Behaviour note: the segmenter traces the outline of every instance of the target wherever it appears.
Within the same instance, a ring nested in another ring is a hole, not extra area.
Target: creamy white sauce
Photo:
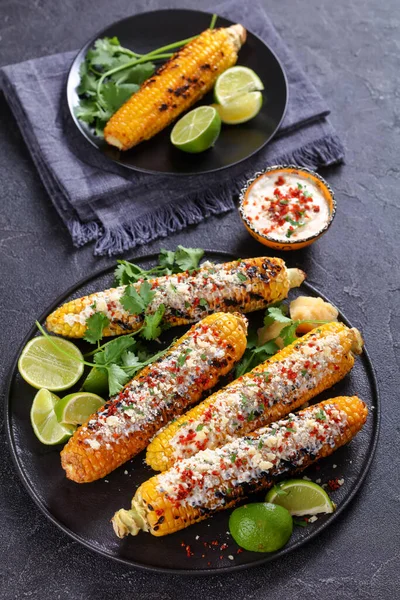
[[[301,174],[289,173],[285,171],[278,171],[271,173],[267,173],[259,178],[250,189],[242,205],[243,213],[255,230],[275,240],[284,242],[302,240],[318,234],[329,220],[330,212],[328,204],[317,184]]]

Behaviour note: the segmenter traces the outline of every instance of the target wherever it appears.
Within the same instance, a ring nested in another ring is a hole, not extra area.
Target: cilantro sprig
[[[175,251],[161,249],[158,259],[158,264],[154,267],[147,270],[135,264],[125,260],[118,260],[118,265],[114,273],[117,285],[126,285],[140,281],[166,275],[170,275],[184,271],[191,271],[196,270],[199,266],[200,261],[204,254],[204,250],[200,248],[190,248],[179,245]]]
[[[79,103],[75,110],[75,114],[79,120],[89,125],[97,136],[102,137],[104,127],[113,114],[137,91],[145,80],[152,76],[156,68],[154,63],[171,58],[175,50],[185,45],[197,37],[195,36],[169,44],[145,54],[140,54],[122,46],[116,36],[97,39],[94,44],[88,51],[80,67],[80,82],[77,88]],[[215,27],[216,16],[214,14],[209,28]]]
[[[93,356],[93,362],[86,360],[82,360],[62,349],[54,342],[54,337],[48,334],[40,324],[36,322],[39,331],[54,345],[58,352],[62,352],[71,359],[80,362],[91,368],[82,386],[82,390],[96,393],[102,396],[112,396],[118,393],[127,382],[139,371],[149,364],[159,359],[168,349],[167,348],[155,354],[147,350],[140,341],[133,339],[134,334],[130,334],[113,339],[85,356]]]

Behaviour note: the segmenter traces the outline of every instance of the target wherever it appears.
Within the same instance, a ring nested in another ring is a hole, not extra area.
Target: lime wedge
[[[48,338],[40,336],[30,340],[23,350],[18,362],[18,370],[24,380],[37,389],[44,388],[53,391],[61,391],[69,388],[75,384],[82,375],[84,367],[82,353],[73,343],[61,338],[53,337],[49,340]]]
[[[65,426],[58,423],[54,408],[59,399],[47,389],[40,389],[35,396],[30,413],[31,423],[36,436],[43,444],[49,445],[53,445],[61,443],[67,440],[73,433],[76,428],[69,426]]]
[[[259,552],[273,552],[279,549],[285,545],[291,536],[293,527],[292,517],[286,509],[277,505],[268,503],[252,503],[241,507],[234,510],[230,516],[229,521],[229,528],[232,536],[238,545],[250,551]]]
[[[261,92],[256,91],[254,92],[250,92],[237,97],[226,104],[216,104],[214,106],[218,112],[222,122],[226,124],[233,125],[243,123],[248,121],[255,117],[259,112],[262,106],[263,98]]]
[[[216,102],[223,105],[230,102],[235,98],[239,96],[250,92],[263,90],[264,88],[262,81],[254,71],[246,67],[240,66],[235,66],[226,70],[218,77],[214,89],[214,98]]]
[[[106,402],[99,396],[93,393],[79,392],[70,394],[59,400],[57,402],[54,408],[54,411],[59,422],[63,424],[78,425],[86,422],[91,415]]]
[[[170,139],[173,145],[177,148],[185,152],[192,153],[199,153],[208,149],[213,146],[219,135],[221,127],[221,120],[218,113],[214,107],[208,106],[201,106],[188,113],[177,122],[171,132]]]
[[[266,496],[266,502],[270,502],[284,507],[294,516],[314,515],[322,513],[332,513],[335,509],[335,505],[330,499],[328,495],[322,487],[310,481],[299,479],[293,479],[282,482],[271,489]]]

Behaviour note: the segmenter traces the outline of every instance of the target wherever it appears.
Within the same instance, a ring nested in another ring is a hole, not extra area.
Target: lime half
[[[220,116],[222,122],[226,124],[233,125],[243,123],[249,121],[257,115],[262,107],[263,99],[261,92],[255,91],[239,96],[227,103],[214,105]]]
[[[177,148],[185,152],[192,153],[200,153],[212,147],[220,134],[221,124],[221,120],[219,115],[215,108],[210,106],[201,106],[188,113],[177,122],[173,128],[170,137],[172,144]]]
[[[61,443],[67,440],[73,433],[76,428],[69,426],[65,426],[58,423],[54,408],[59,399],[47,389],[40,389],[37,393],[34,399],[30,413],[31,423],[36,436],[44,444],[49,445],[53,445]]]
[[[335,506],[323,488],[315,483],[306,480],[298,479],[293,479],[282,482],[271,489],[266,496],[266,501],[284,507],[294,516],[314,515],[322,513],[331,513],[335,510]]]
[[[86,392],[76,392],[68,395],[58,401],[54,408],[55,413],[58,420],[61,424],[79,425],[86,422],[91,415],[106,402],[99,396],[95,394]]]
[[[278,550],[286,544],[292,534],[293,526],[292,517],[286,509],[278,505],[266,503],[253,503],[241,507],[234,510],[230,516],[229,521],[229,528],[232,536],[238,545],[249,551],[262,552],[273,552]]]
[[[40,336],[30,340],[23,350],[18,362],[18,369],[23,379],[28,383],[37,389],[44,388],[53,391],[61,391],[72,387],[82,375],[84,367],[82,353],[73,343],[61,338],[51,337],[51,342],[48,338]]]
[[[235,98],[241,95],[256,91],[262,91],[264,88],[262,81],[254,71],[244,66],[234,66],[223,72],[217,79],[214,89],[214,98],[216,102],[223,105],[230,102]]]

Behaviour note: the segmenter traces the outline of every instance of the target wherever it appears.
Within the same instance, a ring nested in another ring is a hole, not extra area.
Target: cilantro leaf
[[[149,281],[144,281],[141,285],[139,290],[139,294],[144,303],[146,307],[150,304],[153,299],[155,295],[155,291],[152,291],[151,285],[147,282]]]
[[[298,326],[298,322],[293,322],[292,320],[292,322],[281,330],[279,336],[283,341],[284,345],[286,346],[292,343],[298,339],[296,335],[296,330]]]
[[[271,340],[264,344],[254,349],[254,354],[264,353],[269,355],[273,355],[279,350],[279,346],[277,345],[275,341]]]
[[[103,329],[107,327],[110,322],[108,318],[105,314],[100,312],[96,312],[89,317],[86,321],[87,329],[84,336],[85,340],[93,344],[97,343],[103,336]]]
[[[122,354],[121,359],[121,361],[124,366],[129,367],[135,367],[141,363],[141,361],[137,355],[134,352],[127,350]]]
[[[154,314],[150,314],[146,315],[143,328],[141,331],[141,335],[148,340],[152,340],[158,338],[162,330],[160,326],[163,316],[165,312],[165,304],[160,304],[160,305]]]
[[[107,369],[103,368],[96,367],[92,367],[82,385],[82,390],[88,392],[94,393],[100,396],[105,398],[108,394],[108,374]]]
[[[136,290],[133,284],[129,284],[131,285],[127,286],[124,293],[121,297],[120,301],[125,310],[132,314],[140,315],[145,311],[146,305],[143,299]]]
[[[118,85],[123,84],[134,84],[139,86],[154,73],[155,69],[155,65],[151,62],[147,62],[129,67],[115,74],[111,75],[111,79],[117,83]]]
[[[143,314],[155,296],[155,292],[151,290],[151,285],[145,280],[140,286],[139,291],[137,291],[133,284],[127,286],[123,295],[122,296],[120,301],[122,305],[129,313],[139,315]]]
[[[139,64],[134,63],[138,61],[134,53],[122,47],[117,37],[97,39],[89,50],[80,66],[80,81],[76,91],[81,99],[75,110],[76,116],[82,121],[90,125],[98,136],[103,136],[103,130],[105,125],[110,118],[139,88],[142,83],[155,72],[155,65],[150,61]],[[111,72],[118,68],[118,72]]]
[[[175,256],[175,252],[164,249],[161,249],[158,259],[159,264],[166,269],[167,273],[168,274],[172,273],[174,268]]]
[[[197,269],[200,261],[204,254],[204,250],[199,248],[186,248],[180,245],[179,245],[175,253],[175,261],[178,266],[184,271]]]
[[[290,323],[293,321],[289,317],[285,316],[283,311],[284,309],[280,306],[273,307],[267,308],[266,315],[264,318],[264,325],[269,326],[274,322],[285,323]]]
[[[120,45],[118,38],[114,36],[112,39],[107,37],[96,40],[93,47],[87,52],[85,60],[87,61],[89,65],[95,66],[98,68],[107,67],[107,69],[117,67],[115,58],[123,49]]]
[[[114,363],[107,366],[109,385],[109,392],[110,396],[117,394],[121,389],[128,381],[130,379],[130,375],[125,372],[121,367]]]
[[[103,84],[101,91],[101,99],[106,106],[111,116],[139,89],[139,86],[135,84],[124,83],[118,85],[112,81]]]
[[[123,353],[130,347],[135,346],[136,342],[132,337],[121,336],[109,342],[105,345],[104,349],[98,352],[94,356],[94,360],[96,364],[100,365],[104,365],[112,363],[118,363],[121,359]]]
[[[84,99],[80,101],[80,104],[73,110],[77,118],[82,121],[89,124],[93,123],[95,119],[99,116],[99,110],[96,102],[92,99]]]
[[[248,278],[242,273],[241,272],[237,272],[237,276],[239,280],[243,282],[246,281],[247,281]]]
[[[140,278],[145,278],[146,271],[137,265],[124,260],[118,260],[118,265],[114,272],[115,279],[118,285],[126,285],[137,282]]]

